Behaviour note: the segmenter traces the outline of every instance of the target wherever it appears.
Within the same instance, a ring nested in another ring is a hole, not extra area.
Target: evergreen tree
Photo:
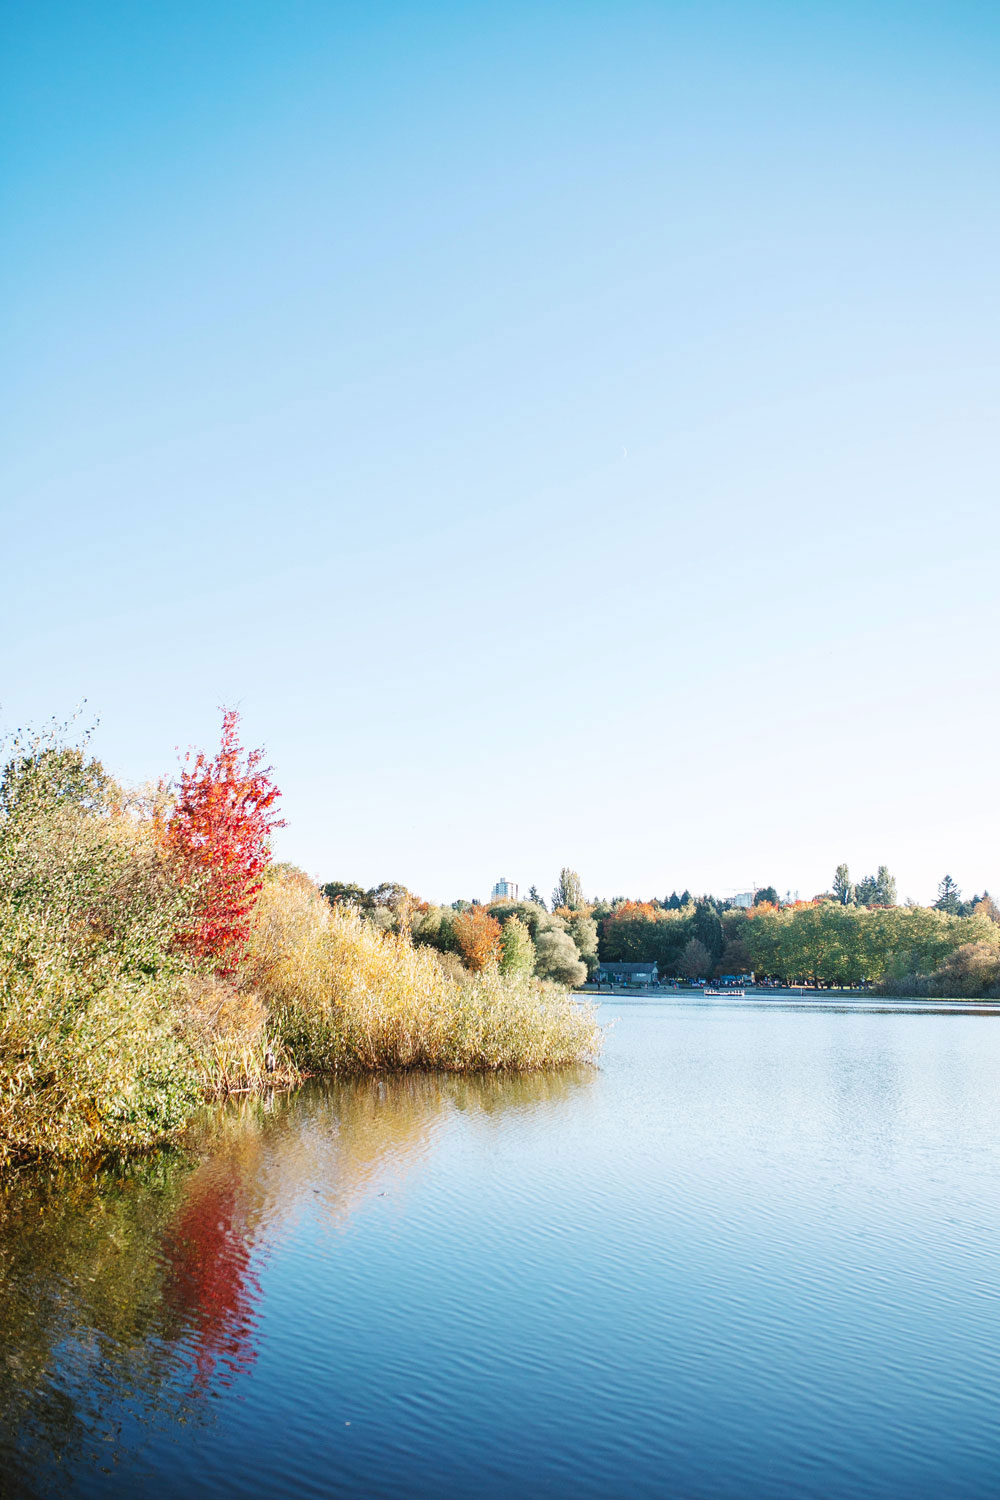
[[[776,906],[780,904],[778,894],[774,885],[759,888],[755,893],[753,900],[753,905],[755,906],[767,903]]]
[[[710,966],[714,966],[721,955],[725,942],[722,922],[713,902],[709,898],[697,902],[692,930],[692,940],[700,944],[707,952]]]
[[[855,899],[857,904],[864,907],[885,906],[894,906],[896,902],[896,882],[885,865],[880,865],[875,876],[867,876],[858,883],[855,889]]]
[[[532,885],[528,893],[528,900],[546,910],[546,904],[544,899],[535,885]]]
[[[959,914],[961,903],[961,895],[960,890],[953,880],[950,875],[946,875],[938,886],[938,898],[933,905],[935,909],[954,915]]]

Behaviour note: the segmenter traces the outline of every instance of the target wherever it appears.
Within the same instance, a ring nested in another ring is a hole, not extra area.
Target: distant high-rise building
[[[750,891],[736,894],[732,899],[733,905],[739,908],[749,909],[753,906],[754,896],[754,892]]]
[[[501,877],[494,886],[491,893],[491,901],[498,901],[509,900],[518,901],[518,884]]]

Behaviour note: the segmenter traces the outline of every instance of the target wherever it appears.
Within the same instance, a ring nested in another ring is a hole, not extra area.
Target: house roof
[[[603,961],[600,965],[602,969],[620,972],[650,972],[656,965],[655,961],[633,962]]]

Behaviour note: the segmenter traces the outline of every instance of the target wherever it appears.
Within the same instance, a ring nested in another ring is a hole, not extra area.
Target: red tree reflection
[[[250,1265],[253,1236],[246,1205],[234,1176],[199,1181],[196,1173],[191,1192],[165,1239],[163,1253],[168,1272],[166,1294],[169,1305],[193,1334],[198,1385],[207,1384],[219,1368],[232,1374],[246,1372],[256,1360],[254,1307],[262,1292]],[[230,1383],[225,1373],[220,1382]]]

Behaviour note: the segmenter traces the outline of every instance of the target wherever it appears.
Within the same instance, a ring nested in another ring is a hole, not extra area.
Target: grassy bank
[[[445,968],[430,950],[414,948],[406,934],[386,934],[354,914],[333,912],[311,881],[290,867],[267,867],[238,913],[245,924],[237,951],[229,937],[224,963],[189,935],[206,930],[199,913],[216,912],[220,901],[209,865],[181,861],[169,830],[170,795],[128,796],[81,750],[50,740],[17,747],[0,780],[0,1164],[41,1157],[73,1158],[144,1149],[177,1135],[206,1098],[296,1082],[304,1073],[428,1067],[455,1070],[536,1069],[593,1058],[600,1042],[592,1013],[561,990],[489,965],[477,973]]]

